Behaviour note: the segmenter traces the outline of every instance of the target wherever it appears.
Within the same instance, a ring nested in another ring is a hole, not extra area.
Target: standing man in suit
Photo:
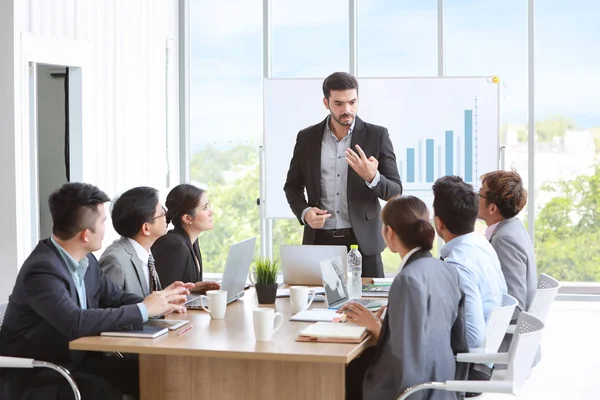
[[[175,283],[162,291],[157,291],[144,298],[123,291],[103,274],[92,252],[100,249],[105,230],[105,203],[109,201],[107,195],[94,186],[82,183],[67,183],[49,197],[49,203],[53,224],[53,234],[49,239],[41,240],[21,268],[8,304],[0,333],[0,355],[29,358],[60,364],[71,371],[84,399],[122,400],[122,393],[139,396],[138,369],[137,360],[109,357],[100,352],[69,351],[69,342],[81,337],[97,335],[103,332],[138,327],[150,317],[185,311],[183,304],[192,284]],[[0,369],[0,398],[9,400],[25,398],[32,399],[72,399],[72,393],[64,388],[66,382],[55,374],[49,374],[38,369]]]
[[[517,320],[519,312],[528,309],[537,289],[537,272],[533,245],[522,222],[515,217],[525,207],[527,200],[527,193],[519,173],[512,171],[495,171],[485,174],[481,178],[482,186],[479,192],[479,218],[483,219],[487,225],[486,236],[497,253],[507,285],[508,293],[517,299],[519,303],[515,311],[514,319]]]
[[[115,241],[104,251],[99,261],[101,269],[118,287],[128,292],[144,297],[154,291],[162,289],[159,277],[156,271],[154,258],[151,252],[151,247],[158,238],[167,233],[166,211],[159,201],[158,190],[148,187],[136,187],[125,192],[115,202],[111,213],[113,226],[122,237]]]
[[[358,101],[358,81],[349,73],[337,72],[326,78],[323,84],[323,102],[330,115],[320,123],[301,130],[298,134],[284,189],[290,207],[304,228],[303,244],[334,245],[346,245],[357,244],[362,255],[363,277],[384,277],[381,253],[385,246],[381,235],[380,207],[379,199],[386,200],[402,192],[402,186],[392,144],[386,128],[365,122],[357,117]]]

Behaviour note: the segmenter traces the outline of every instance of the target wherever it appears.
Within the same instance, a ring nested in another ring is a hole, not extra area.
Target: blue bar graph
[[[465,110],[464,113],[465,142],[465,171],[464,180],[467,182],[473,182],[473,110]]]
[[[433,182],[434,180],[434,139],[426,139],[426,182]]]
[[[453,175],[453,145],[454,141],[453,136],[453,131],[445,131],[445,175]]]
[[[407,170],[407,182],[414,183],[415,181],[415,149],[413,148],[407,148],[406,162]]]
[[[477,114],[476,109],[464,109],[464,114],[455,116],[460,120],[464,118],[464,135],[461,134],[463,126],[453,128],[449,126],[435,132],[428,138],[424,137],[415,141],[412,147],[406,147],[406,158],[399,160],[400,174],[409,183],[419,184],[418,189],[412,190],[423,190],[438,178],[447,175],[454,175],[461,176],[465,182],[474,183],[474,179],[477,174],[477,143],[478,139],[477,126]]]

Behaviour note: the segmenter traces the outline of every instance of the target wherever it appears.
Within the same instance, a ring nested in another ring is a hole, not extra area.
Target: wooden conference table
[[[176,334],[186,326],[155,339],[104,337],[84,337],[71,342],[70,349],[77,350],[131,353],[139,354],[141,400],[167,399],[171,400],[204,398],[221,400],[238,399],[345,399],[345,368],[348,363],[359,356],[367,347],[375,343],[371,338],[358,344],[306,343],[295,341],[299,331],[310,323],[288,321],[292,314],[289,298],[279,298],[274,305],[260,307],[272,307],[283,314],[284,321],[280,329],[275,333],[271,342],[256,342],[253,329],[253,309],[258,307],[255,291],[251,287],[243,298],[228,306],[225,320],[211,320],[209,314],[203,311],[190,310],[185,314],[175,314],[169,318],[190,320],[194,328],[181,335]],[[313,303],[312,307],[324,307],[326,303]]]

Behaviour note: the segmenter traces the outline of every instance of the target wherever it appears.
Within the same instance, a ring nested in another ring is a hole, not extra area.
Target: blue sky
[[[193,0],[191,4],[191,128],[193,145],[209,140],[260,141],[262,134],[262,0]],[[546,0],[536,2],[536,120],[558,113],[570,116],[582,127],[600,126],[600,51],[600,2],[585,0],[571,1]],[[451,76],[501,75],[502,79],[501,117],[504,122],[518,123],[527,121],[527,0],[446,0],[445,5],[445,25],[446,75]],[[358,53],[359,77],[416,77],[437,75],[437,0],[358,0]],[[335,70],[348,70],[348,0],[272,0],[272,77],[324,77]]]

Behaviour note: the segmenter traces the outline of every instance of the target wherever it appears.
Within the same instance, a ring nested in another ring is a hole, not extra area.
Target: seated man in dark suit
[[[105,230],[105,203],[109,201],[107,195],[94,186],[82,183],[67,183],[50,196],[49,204],[53,222],[53,233],[50,238],[40,241],[20,270],[6,310],[4,321],[0,330],[0,355],[35,359],[63,365],[72,372],[84,399],[122,399],[122,393],[138,397],[139,392],[137,360],[133,359],[122,359],[93,352],[69,351],[69,341],[85,336],[97,335],[104,331],[113,331],[141,325],[147,318],[186,310],[182,304],[192,285],[177,282],[164,290],[155,292],[145,298],[124,292],[103,275],[92,252],[100,249]],[[0,399],[73,399],[65,381],[51,371],[0,369]]]
[[[150,187],[136,187],[125,192],[115,201],[112,210],[112,222],[116,232],[122,236],[113,242],[103,253],[99,261],[102,271],[120,288],[128,292],[144,297],[156,290],[161,290],[161,283],[155,267],[155,261],[151,251],[151,247],[157,239],[167,233],[166,211],[159,202],[158,191]]]

